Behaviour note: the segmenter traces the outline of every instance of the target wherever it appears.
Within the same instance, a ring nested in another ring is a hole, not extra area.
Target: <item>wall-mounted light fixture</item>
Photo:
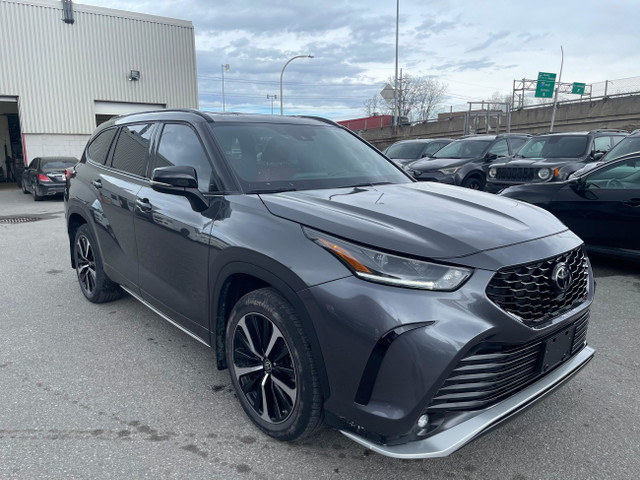
[[[140,71],[135,70],[131,70],[128,79],[130,81],[139,81],[140,79]]]
[[[72,24],[76,21],[74,19],[73,4],[71,0],[62,0],[63,12],[63,22],[68,24]]]

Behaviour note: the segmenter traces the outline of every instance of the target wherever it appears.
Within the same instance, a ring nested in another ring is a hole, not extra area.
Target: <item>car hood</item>
[[[436,183],[410,183],[368,187],[358,187],[266,194],[259,195],[266,207],[272,214],[337,236],[381,249],[424,258],[442,259],[467,256],[482,251],[528,241],[565,231],[566,227],[550,214],[534,206],[482,192]]]
[[[491,165],[495,167],[524,167],[547,168],[558,165],[563,165],[570,163],[580,162],[581,158],[569,157],[565,158],[561,157],[562,158],[533,158],[529,159],[521,158],[515,158],[508,162]]]
[[[428,159],[421,159],[414,162],[409,165],[411,169],[423,171],[435,171],[440,169],[454,167],[465,164],[476,159],[474,158],[467,158],[463,159],[457,158],[430,158]]]

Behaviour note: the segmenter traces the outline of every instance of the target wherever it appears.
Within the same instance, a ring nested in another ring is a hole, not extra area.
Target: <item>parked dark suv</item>
[[[368,143],[333,122],[315,118],[203,113],[195,111],[162,111],[123,116],[100,125],[67,183],[65,198],[72,266],[76,269],[81,291],[92,303],[113,300],[124,290],[201,343],[215,347],[218,368],[228,368],[239,401],[250,419],[269,436],[288,441],[311,434],[323,421],[359,443],[385,455],[407,458],[445,456],[547,394],[570,378],[594,356],[585,342],[593,289],[592,271],[581,241],[550,214],[522,202],[446,185],[416,183]]]
[[[586,163],[598,161],[605,155],[608,150],[622,140],[629,133],[625,130],[600,129],[586,132],[551,133],[537,135],[529,140],[514,157],[509,159],[505,162],[496,162],[487,171],[487,191],[496,193],[506,187],[519,184],[528,183],[549,182],[566,180],[570,174],[585,166]]]
[[[419,181],[434,181],[456,185],[478,190],[484,190],[486,171],[489,165],[497,159],[509,156],[518,151],[520,147],[526,143],[530,136],[526,134],[501,134],[497,135],[477,135],[465,137],[448,144],[437,152],[430,158],[418,160],[403,167]]]
[[[437,139],[414,139],[402,140],[395,143],[386,148],[383,152],[390,159],[400,166],[413,162],[419,159],[431,157],[443,147],[452,142],[454,139],[441,138]]]

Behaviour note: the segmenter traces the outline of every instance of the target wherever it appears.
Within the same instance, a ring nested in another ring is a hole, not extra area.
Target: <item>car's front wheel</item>
[[[93,303],[102,303],[114,300],[118,298],[122,295],[122,291],[119,286],[110,280],[105,273],[103,267],[102,259],[92,230],[88,224],[83,224],[77,229],[74,241],[74,261],[78,279],[81,289],[86,298]]]
[[[462,186],[470,189],[479,190],[484,190],[485,182],[480,177],[474,176],[470,176],[472,177],[468,177],[462,182]]]
[[[310,347],[295,309],[274,288],[265,288],[245,294],[233,308],[226,330],[226,356],[232,383],[243,408],[252,421],[262,430],[273,438],[287,441],[303,438],[313,433],[322,422],[322,397],[317,374]]]

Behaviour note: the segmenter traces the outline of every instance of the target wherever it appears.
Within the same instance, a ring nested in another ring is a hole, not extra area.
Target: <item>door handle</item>
[[[138,198],[136,200],[136,204],[137,208],[143,212],[148,212],[152,211],[152,206],[148,199],[146,198],[142,199]]]
[[[98,189],[100,189],[102,188],[102,184],[100,179],[94,179],[92,182],[93,186]]]
[[[624,206],[636,207],[640,206],[640,198],[633,198],[626,201],[622,202]]]

